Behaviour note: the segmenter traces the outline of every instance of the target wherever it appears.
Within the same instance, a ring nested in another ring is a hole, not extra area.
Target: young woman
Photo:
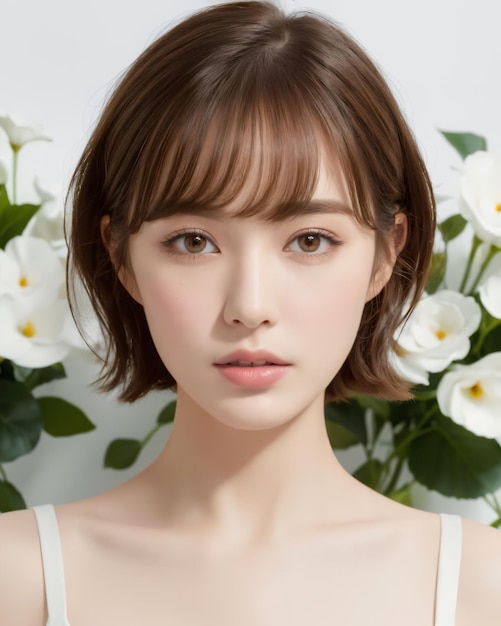
[[[71,287],[80,279],[90,296],[107,340],[100,383],[104,390],[119,388],[124,401],[132,402],[152,389],[176,387],[178,409],[166,448],[149,468],[117,489],[78,503],[8,514],[0,519],[0,624],[7,626],[126,626],[174,624],[180,626],[334,626],[462,626],[499,624],[501,609],[501,535],[474,523],[406,508],[367,489],[343,470],[329,446],[323,411],[325,399],[343,400],[356,391],[392,399],[409,398],[408,387],[391,368],[394,330],[420,296],[430,258],[435,219],[430,181],[409,129],[379,71],[355,42],[328,20],[312,14],[284,15],[274,4],[241,2],[214,6],[183,21],[153,44],[130,68],[108,103],[72,180]]]

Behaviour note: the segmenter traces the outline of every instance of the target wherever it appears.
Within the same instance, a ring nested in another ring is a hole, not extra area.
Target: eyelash
[[[341,245],[342,241],[337,238],[328,230],[310,228],[295,234],[290,240],[286,247],[289,248],[293,242],[304,236],[313,235],[328,242],[327,249],[320,252],[312,252],[310,253],[302,251],[298,252],[292,251],[294,253],[307,257],[318,259],[332,252],[332,248]]]
[[[183,251],[175,244],[184,238],[198,236],[204,239],[213,246],[219,253],[219,251],[209,235],[202,230],[198,229],[182,229],[184,230],[177,231],[162,241],[162,245],[167,249],[170,254],[177,255],[191,259],[197,259],[209,253],[203,252],[196,253],[187,251]]]
[[[179,255],[184,257],[196,259],[211,253],[220,252],[210,236],[204,231],[197,229],[184,229],[174,233],[162,241],[162,245],[172,254]],[[330,253],[333,247],[341,245],[342,241],[335,237],[331,232],[320,229],[313,229],[311,228],[297,233],[291,238],[286,246],[292,253],[311,258],[318,258]],[[300,238],[309,235],[314,235],[328,242],[328,249],[321,252],[315,252],[296,251],[290,250],[291,244]],[[199,236],[204,239],[216,249],[208,252],[201,251],[197,253],[186,251],[182,251],[177,247],[176,243],[189,236]]]

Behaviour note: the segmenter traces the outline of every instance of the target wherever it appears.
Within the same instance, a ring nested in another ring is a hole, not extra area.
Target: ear
[[[403,212],[398,212],[395,216],[395,223],[393,228],[388,237],[388,250],[384,257],[376,260],[374,271],[367,295],[367,302],[379,294],[390,279],[398,256],[404,247],[407,240],[408,226],[407,217]]]
[[[116,244],[113,238],[110,225],[110,216],[107,214],[101,218],[100,225],[100,232],[103,243],[109,255],[112,264],[122,285],[133,299],[137,302],[142,305],[142,301],[136,280],[132,271],[125,266],[118,263],[116,251]]]

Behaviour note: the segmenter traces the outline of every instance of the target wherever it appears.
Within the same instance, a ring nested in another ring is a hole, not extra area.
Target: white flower
[[[442,413],[477,435],[493,438],[501,438],[501,351],[486,356],[471,365],[463,366],[459,365],[452,371],[445,374],[441,380],[437,390],[437,400]]]
[[[492,317],[501,319],[501,273],[490,276],[484,281],[478,289],[481,301],[484,307]]]
[[[24,230],[23,235],[41,238],[48,242],[59,258],[65,259],[67,255],[67,247],[64,232],[64,216],[63,203],[57,200],[57,195],[39,185],[38,181],[35,179],[34,186],[36,191],[40,198],[42,205],[32,218]]]
[[[465,159],[460,180],[460,193],[462,201],[461,206],[464,217],[470,222],[477,236],[484,241],[489,242],[501,248],[501,155],[496,155],[483,151],[478,151]]]
[[[59,194],[57,190],[51,190],[46,188],[41,185],[37,177],[34,177],[34,188],[36,192],[39,197],[42,204],[44,203],[53,201],[57,199]]]
[[[0,161],[0,185],[5,185],[8,179],[7,169],[2,161]]]
[[[464,358],[470,350],[470,336],[478,329],[481,319],[481,308],[472,297],[466,297],[460,293],[450,290],[443,290],[431,295],[423,297],[418,303],[410,318],[397,335],[399,347],[403,350],[403,356],[394,358],[404,377],[415,383],[429,384],[428,372],[441,372],[454,361]]]
[[[10,144],[13,150],[17,152],[25,144],[29,142],[42,140],[47,141],[51,141],[51,139],[42,134],[35,129],[27,126],[22,126],[15,124],[13,120],[8,116],[0,116],[0,126],[6,133]]]
[[[67,301],[62,298],[43,308],[32,308],[25,303],[15,300],[8,296],[0,296],[0,327],[2,331],[0,335],[0,356],[11,360],[21,366],[33,368],[45,367],[58,362],[65,358],[70,351],[70,347],[64,340],[62,336],[69,311]]]
[[[18,236],[11,239],[7,244],[4,250],[0,250],[0,296],[6,294],[17,300],[23,300],[33,307],[51,304],[60,296],[61,288],[64,284],[65,278],[64,269],[59,258],[47,242],[42,239],[25,236]]]

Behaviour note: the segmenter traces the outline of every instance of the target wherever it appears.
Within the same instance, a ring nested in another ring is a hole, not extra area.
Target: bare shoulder
[[[45,608],[43,575],[37,527],[33,512],[29,510],[0,514],[0,624],[8,624],[14,626],[39,626],[43,624]]]
[[[494,529],[469,520],[464,519],[462,524],[463,530],[463,540],[457,620],[459,626],[475,624],[482,624],[482,626],[499,625],[501,612],[501,532]]]

